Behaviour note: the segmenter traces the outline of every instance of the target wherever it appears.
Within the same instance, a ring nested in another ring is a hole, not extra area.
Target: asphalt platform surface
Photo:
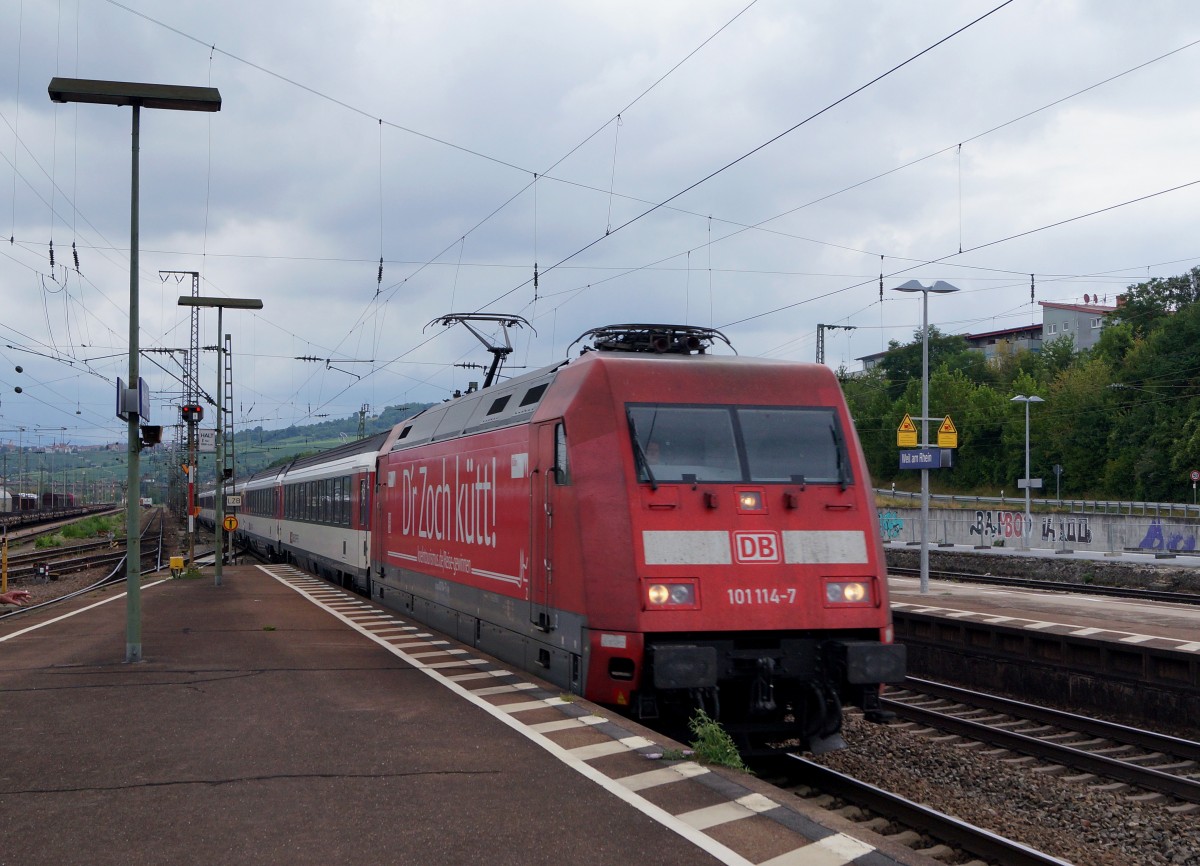
[[[141,662],[125,664],[127,608],[121,587],[48,612],[35,611],[0,622],[0,864],[513,864],[769,864],[773,866],[882,866],[933,862],[868,834],[743,774],[659,759],[665,744],[629,721],[581,701],[563,700],[560,691],[395,616],[375,604],[285,567],[227,566],[219,588],[209,571],[199,579],[146,579],[141,591]]]

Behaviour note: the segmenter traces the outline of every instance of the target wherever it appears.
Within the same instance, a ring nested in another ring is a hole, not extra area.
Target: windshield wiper
[[[845,440],[836,424],[831,427],[831,431],[836,454],[836,459],[840,489],[844,492],[848,485],[848,477],[845,456]]]
[[[651,486],[652,491],[656,491],[658,486],[656,480],[638,436],[635,422],[631,414],[627,414],[627,418],[634,450],[637,467],[644,468],[648,480]]]

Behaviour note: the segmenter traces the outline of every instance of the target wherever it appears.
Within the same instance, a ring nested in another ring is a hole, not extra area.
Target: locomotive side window
[[[848,483],[851,479],[845,443],[835,412],[829,408],[657,405],[640,404],[627,406],[639,480],[646,483],[673,482],[735,482],[786,483],[802,480],[807,483]]]
[[[566,441],[565,425],[559,422],[555,429],[555,449],[554,460],[555,482],[560,485],[570,484],[570,475]]]

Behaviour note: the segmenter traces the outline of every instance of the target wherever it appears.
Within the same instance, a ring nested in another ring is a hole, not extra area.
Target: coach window
[[[555,427],[555,453],[554,458],[555,482],[560,485],[570,485],[570,476],[565,428],[564,424],[560,422]]]
[[[360,527],[366,527],[369,514],[368,487],[368,481],[365,477],[360,479],[359,484],[359,519]]]

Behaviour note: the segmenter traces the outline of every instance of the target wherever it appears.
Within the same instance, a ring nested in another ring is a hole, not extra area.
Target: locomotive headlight
[[[695,583],[653,583],[646,586],[648,607],[666,607],[670,606],[692,608],[696,607],[696,590]]]
[[[763,504],[762,493],[759,491],[739,491],[738,496],[738,506],[740,511],[758,511],[762,509]]]
[[[867,583],[859,581],[830,581],[825,584],[826,601],[831,604],[860,604],[870,602],[870,593]]]

